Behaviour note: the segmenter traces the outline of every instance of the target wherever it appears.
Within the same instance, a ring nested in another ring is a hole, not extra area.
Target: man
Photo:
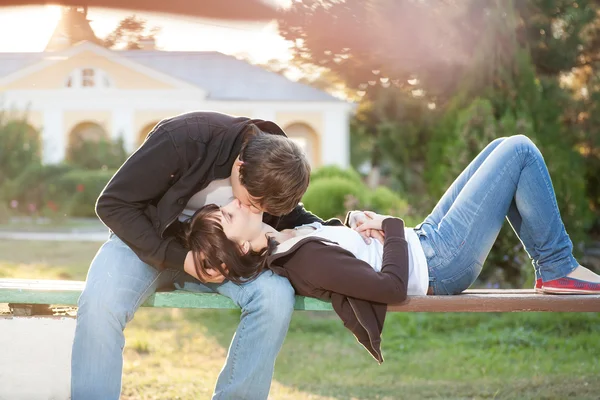
[[[221,275],[197,276],[191,253],[177,239],[183,221],[205,204],[225,205],[235,196],[247,207],[266,212],[265,221],[282,229],[322,220],[303,209],[299,202],[309,183],[310,167],[300,148],[291,141],[275,123],[210,112],[192,112],[161,121],[149,134],[142,146],[129,158],[111,179],[97,201],[96,210],[99,217],[110,229],[111,233],[92,261],[84,290],[80,298],[72,358],[72,400],[119,399],[123,362],[122,352],[125,343],[123,330],[141,304],[159,288],[174,288],[202,292],[217,292],[230,298],[242,308],[242,317],[216,385],[213,399],[267,399],[276,357],[286,335],[294,304],[294,291],[287,280],[267,271],[251,282],[239,286],[223,279]]]

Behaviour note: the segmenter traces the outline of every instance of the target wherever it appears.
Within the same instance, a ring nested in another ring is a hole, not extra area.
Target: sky
[[[266,23],[262,22],[233,23],[221,20],[211,20],[164,14],[156,14],[96,8],[89,8],[88,13],[92,28],[98,37],[104,37],[115,28],[119,21],[125,17],[134,14],[146,20],[148,27],[160,27],[161,31],[157,36],[157,47],[162,50],[217,51],[234,55],[241,55],[254,62],[263,63],[271,59],[286,61],[290,58],[289,43],[278,35],[276,22]],[[10,7],[4,8],[0,7],[0,52],[34,52],[43,51],[60,17],[60,6],[47,5],[44,6]],[[269,0],[280,5],[285,5],[288,0]]]

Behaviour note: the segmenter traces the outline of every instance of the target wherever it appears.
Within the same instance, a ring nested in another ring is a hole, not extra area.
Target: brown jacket
[[[406,298],[408,279],[408,247],[404,234],[404,222],[400,219],[391,217],[384,220],[382,226],[385,236],[382,267],[381,272],[377,272],[367,263],[354,257],[354,255],[341,247],[333,245],[327,240],[312,236],[301,240],[292,246],[289,250],[271,255],[267,261],[269,268],[276,273],[289,279],[297,294],[330,301],[335,311],[342,320],[344,324],[379,363],[383,362],[380,345],[383,326],[386,314],[387,304],[403,302]]]

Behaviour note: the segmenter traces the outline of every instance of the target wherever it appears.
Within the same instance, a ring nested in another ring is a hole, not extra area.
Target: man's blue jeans
[[[219,284],[202,284],[184,272],[173,270],[158,271],[140,260],[127,245],[113,234],[108,241],[104,243],[94,258],[87,276],[86,285],[78,303],[77,323],[72,356],[72,400],[118,399],[120,395],[125,340],[123,330],[141,304],[159,288],[175,285],[179,289],[201,292],[217,292],[230,298],[242,308],[241,320],[229,349],[226,363],[219,376],[212,399],[267,399],[273,374],[275,360],[285,338],[293,310],[294,291],[287,279],[266,271],[255,280],[243,285],[237,285],[230,282]]]
[[[432,212],[416,230],[426,255],[430,277],[430,284],[435,295],[446,295],[457,294],[468,288],[477,278],[506,217],[523,244],[533,263],[536,279],[541,278],[544,282],[566,276],[579,265],[572,253],[572,243],[566,231],[559,212],[554,191],[546,165],[540,151],[530,139],[522,135],[497,139],[491,143],[478,155],[449,188]]]

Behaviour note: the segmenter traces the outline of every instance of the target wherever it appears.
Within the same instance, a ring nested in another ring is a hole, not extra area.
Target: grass
[[[23,218],[11,218],[8,222],[0,223],[0,231],[29,232],[43,232],[50,231],[54,232],[91,231],[102,231],[107,229],[98,218],[66,218],[58,220],[42,219],[38,219],[22,217]]]
[[[270,398],[287,400],[380,399],[596,399],[600,397],[600,335],[600,316],[596,314],[522,313],[508,314],[450,314],[394,313],[388,315],[383,336],[384,364],[378,365],[344,328],[333,313],[296,312],[288,336],[278,359]],[[226,356],[228,346],[239,320],[239,311],[159,309],[141,309],[127,328],[122,399],[208,399]],[[0,277],[84,279],[87,266],[100,245],[91,243],[35,242],[3,241],[0,245]]]

